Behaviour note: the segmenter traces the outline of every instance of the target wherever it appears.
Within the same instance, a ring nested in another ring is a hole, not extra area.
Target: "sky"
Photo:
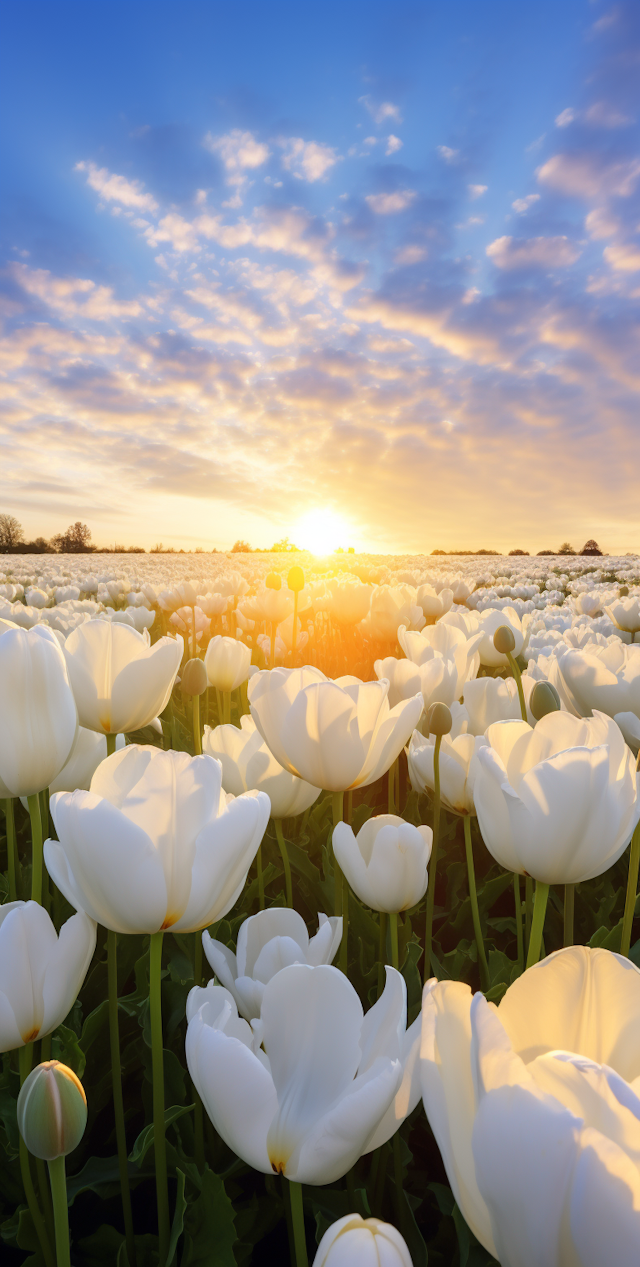
[[[49,536],[81,518],[96,542],[228,549],[238,537],[264,548],[285,535],[303,548],[323,522],[344,547],[392,554],[470,548],[539,550],[594,537],[610,553],[640,550],[640,383],[640,4],[576,0],[482,0],[229,3],[3,0],[0,10],[1,309],[0,511],[17,515],[28,536]]]

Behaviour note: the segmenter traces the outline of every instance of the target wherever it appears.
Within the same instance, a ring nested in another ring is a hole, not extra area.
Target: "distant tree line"
[[[589,539],[579,552],[568,542],[564,542],[557,551],[550,549],[544,549],[537,552],[538,556],[572,555],[589,556],[597,555],[602,556],[604,552],[599,547],[597,542],[593,539]],[[500,555],[499,551],[487,549],[471,550],[453,550],[447,551],[440,549],[433,549],[430,554],[439,556],[480,555]],[[518,548],[509,550],[509,556],[529,556],[531,552]]]

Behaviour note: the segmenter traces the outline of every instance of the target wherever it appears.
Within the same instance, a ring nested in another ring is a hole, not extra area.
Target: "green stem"
[[[507,652],[506,654],[509,665],[517,686],[519,700],[522,720],[527,722],[527,712],[522,683],[520,670],[511,652]]]
[[[388,801],[388,814],[392,815],[396,815],[395,794],[395,769],[396,763],[394,762],[388,771],[387,777],[388,787],[387,799]]]
[[[403,1172],[401,1154],[401,1142],[399,1128],[394,1134],[392,1143],[394,1163],[394,1174],[398,1222],[401,1233],[404,1231],[404,1216],[405,1206],[403,1192]]]
[[[32,845],[32,880],[31,899],[41,904],[42,894],[43,866],[43,840],[39,798],[38,793],[28,796],[28,805],[31,823]]]
[[[331,850],[334,873],[334,915],[338,916],[342,915],[342,901],[344,888],[342,872],[336,859],[332,846]],[[332,792],[332,806],[333,828],[343,819],[344,792]]]
[[[549,891],[549,885],[536,880],[535,897],[533,915],[527,960],[527,969],[535,965],[540,957],[545,916]]]
[[[389,921],[391,952],[391,966],[399,972],[399,958],[398,935],[398,916],[397,912],[389,912]]]
[[[489,983],[489,973],[482,933],[478,903],[471,832],[471,821],[469,815],[464,815],[463,819],[466,857],[468,876],[468,881],[474,931],[480,967],[480,971],[483,984],[483,989],[487,990]]]
[[[620,953],[628,958],[630,948],[633,922],[636,900],[640,859],[640,822],[636,827],[631,842],[627,888],[624,911]]]
[[[520,889],[520,878],[518,873],[514,872],[513,880],[514,882],[514,892],[517,946],[517,959],[519,970],[522,972],[524,968],[524,946],[522,916],[522,907]]]
[[[349,887],[343,875],[342,884],[342,913],[343,925],[339,956],[339,966],[344,975],[348,976],[348,939],[349,917]]]
[[[167,1258],[170,1230],[164,1114],[164,1084],[161,981],[163,930],[150,936],[150,980],[149,989],[152,1059],[154,1144],[159,1242],[159,1263],[164,1264]]]
[[[525,944],[528,949],[531,931],[531,925],[533,906],[533,879],[527,875],[525,882]]]
[[[574,916],[575,884],[565,884],[564,889],[564,934],[563,943],[565,947],[574,945]]]
[[[193,695],[192,700],[192,718],[193,732],[194,756],[202,755],[201,731],[200,712],[200,699],[199,695]]]
[[[431,968],[431,957],[436,876],[438,855],[440,812],[440,774],[439,761],[442,736],[436,735],[434,749],[434,797],[433,836],[432,849],[429,868],[429,878],[427,894],[425,935],[424,978],[425,982],[429,979]]]
[[[223,715],[224,724],[231,724],[231,693],[227,691],[222,691]]]
[[[65,1164],[65,1157],[62,1155],[48,1163],[54,1213],[55,1229],[56,1255],[57,1267],[70,1267],[70,1250],[67,1194]]]
[[[299,593],[296,589],[294,593],[293,623],[292,624],[292,644],[291,648],[292,660],[296,655],[297,638],[298,605]]]
[[[116,749],[117,734],[108,733],[105,737],[106,739],[107,753],[107,757],[115,753]]]
[[[262,843],[259,847],[256,858],[258,887],[259,903],[259,910],[265,910],[265,899],[264,878],[262,860]]]
[[[7,854],[9,890],[9,901],[14,902],[17,898],[17,847],[13,798],[6,798],[3,802],[6,824]]]
[[[36,1158],[35,1160],[37,1179],[37,1187],[41,1206],[43,1211],[45,1223],[50,1242],[53,1244],[55,1240],[55,1228],[54,1215],[49,1181],[45,1163],[42,1159]]]
[[[29,1154],[25,1143],[20,1134],[19,1143],[19,1151],[20,1167],[25,1195],[30,1214],[47,1267],[55,1267],[55,1261],[45,1222],[38,1203],[31,1173]],[[19,1049],[20,1086],[22,1086],[31,1069],[33,1049],[30,1043]]]
[[[308,1260],[304,1222],[302,1184],[289,1181],[289,1191],[296,1263],[296,1267],[308,1267]]]
[[[114,1113],[122,1205],[125,1230],[127,1255],[131,1267],[135,1265],[135,1246],[128,1169],[126,1131],[123,1098],[119,1032],[118,1007],[117,958],[117,934],[111,930],[107,930],[108,1003],[111,1067]]]
[[[291,869],[286,844],[283,833],[282,826],[282,820],[278,818],[274,818],[274,822],[277,840],[283,864],[285,877],[286,901],[288,907],[293,909],[293,898]]]
[[[383,991],[385,982],[386,946],[387,916],[386,912],[379,912],[379,942],[378,965],[378,997],[380,997]]]

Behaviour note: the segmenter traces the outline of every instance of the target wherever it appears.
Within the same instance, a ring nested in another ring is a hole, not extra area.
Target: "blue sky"
[[[640,268],[639,150],[640,6],[569,0],[558,3],[286,4],[36,3],[2,5],[3,324],[2,506],[20,517],[28,533],[49,535],[79,516],[89,522],[95,540],[227,547],[240,535],[259,545],[304,534],[304,516],[324,509],[345,519],[345,534],[357,548],[406,551],[475,546],[539,548],[593,535],[612,551],[640,548],[637,504]]]

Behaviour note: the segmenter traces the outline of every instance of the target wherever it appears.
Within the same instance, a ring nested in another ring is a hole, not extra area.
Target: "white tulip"
[[[248,679],[251,662],[251,649],[235,638],[217,635],[209,641],[204,661],[210,684],[219,690],[229,692],[233,691]]]
[[[258,729],[277,761],[287,770],[315,786],[334,791],[369,785],[389,769],[419,721],[423,705],[422,697],[418,695],[389,709],[387,681],[363,683],[353,678],[329,680],[320,670],[307,666],[301,669],[277,669],[258,672],[250,678],[248,692],[251,713]]]
[[[76,738],[78,717],[63,654],[55,634],[49,629],[39,626],[31,630],[14,628],[0,634],[0,778],[11,796],[28,796],[47,788],[67,762]]]
[[[263,791],[270,797],[271,813],[274,818],[292,817],[302,813],[318,799],[321,790],[283,769],[269,750],[251,716],[243,715],[240,720],[240,729],[232,725],[217,726],[214,730],[205,725],[203,751],[221,762],[222,768],[222,783],[225,791],[237,796],[252,789]]]
[[[331,1225],[322,1237],[312,1267],[412,1267],[412,1260],[405,1240],[393,1226],[375,1218],[364,1219],[358,1214],[349,1214]]]
[[[262,839],[269,816],[269,799],[261,792],[249,792],[235,799],[221,790],[221,766],[209,756],[196,756],[131,744],[102,762],[94,774],[89,792],[57,793],[51,800],[51,811],[59,839],[45,842],[45,862],[50,875],[69,901],[112,931],[123,933],[153,933],[169,927],[176,931],[196,931],[221,918],[235,904]]]
[[[474,758],[479,748],[486,743],[485,737],[462,733],[455,736],[451,735],[442,735],[439,760],[440,782],[440,793],[443,807],[459,815],[475,815],[473,789],[477,768]],[[419,792],[434,791],[434,765],[435,735],[424,737],[418,731],[414,731],[407,752],[409,776],[413,789]]]
[[[72,792],[78,789],[89,790],[93,776],[100,762],[107,758],[107,743],[106,736],[80,726],[77,733],[76,739],[66,764],[48,787],[51,794],[62,791]],[[116,737],[116,752],[124,749],[126,745],[125,735],[121,734]]]
[[[487,743],[477,750],[474,798],[479,825],[488,850],[506,869],[531,876],[546,884],[579,883],[601,874],[622,856],[640,816],[640,806],[635,761],[616,723],[599,712],[590,720],[580,720],[567,713],[558,711],[547,714],[532,728],[525,722],[509,721],[494,723],[486,732]]]
[[[613,623],[620,629],[633,635],[640,632],[640,598],[637,594],[626,598],[622,598],[604,607],[605,611]]]
[[[233,996],[222,987],[208,986],[206,991],[191,991],[187,1003],[186,1057],[192,1080],[219,1135],[245,1162],[263,1173],[281,1173],[292,1181],[311,1184],[331,1184],[344,1175],[358,1158],[388,1140],[417,1102],[419,1030],[415,1024],[406,1031],[406,987],[400,973],[387,967],[387,984],[380,999],[365,1016],[358,995],[345,976],[332,966],[295,964],[278,971],[265,986],[260,1017],[251,1027],[239,1017]]]
[[[499,627],[506,626],[510,628],[514,636],[515,646],[512,653],[515,659],[522,652],[524,644],[524,635],[520,618],[513,607],[508,606],[503,609],[490,608],[483,612],[478,614],[478,629],[483,635],[479,648],[480,660],[482,664],[488,667],[505,667],[508,663],[507,657],[496,650],[493,641],[494,634]]]
[[[92,620],[77,627],[67,638],[64,650],[69,676],[78,707],[81,726],[106,734],[134,731],[150,724],[167,705],[180,664],[183,648],[182,638],[161,638],[152,647],[147,630],[143,635],[125,625],[98,620]]]
[[[266,984],[279,971],[293,963],[305,963],[312,966],[331,963],[337,953],[342,935],[343,917],[330,917],[319,913],[319,928],[314,937],[309,938],[305,922],[296,911],[285,907],[270,907],[245,920],[240,926],[235,954],[222,943],[212,938],[206,929],[202,935],[203,948],[208,962],[220,984],[232,994],[241,1015],[248,1021],[259,1016]],[[194,995],[192,1005],[194,1012],[198,1010]]]
[[[407,910],[416,905],[426,893],[428,881],[427,867],[431,852],[433,835],[431,828],[424,826],[416,827],[395,815],[385,814],[367,819],[356,836],[348,824],[340,821],[333,830],[333,846],[335,857],[349,884],[358,898],[373,909],[389,913]]]
[[[25,1045],[52,1032],[65,1020],[77,997],[92,958],[96,942],[96,923],[80,910],[63,924],[58,935],[48,914],[37,901],[14,901],[0,906],[0,1051],[5,1052]]]
[[[524,973],[509,988],[497,1008],[462,982],[430,980],[423,995],[421,1064],[424,1105],[457,1203],[476,1237],[504,1267],[636,1267],[640,1235],[640,973],[630,961],[605,950],[572,947],[557,952]]]

